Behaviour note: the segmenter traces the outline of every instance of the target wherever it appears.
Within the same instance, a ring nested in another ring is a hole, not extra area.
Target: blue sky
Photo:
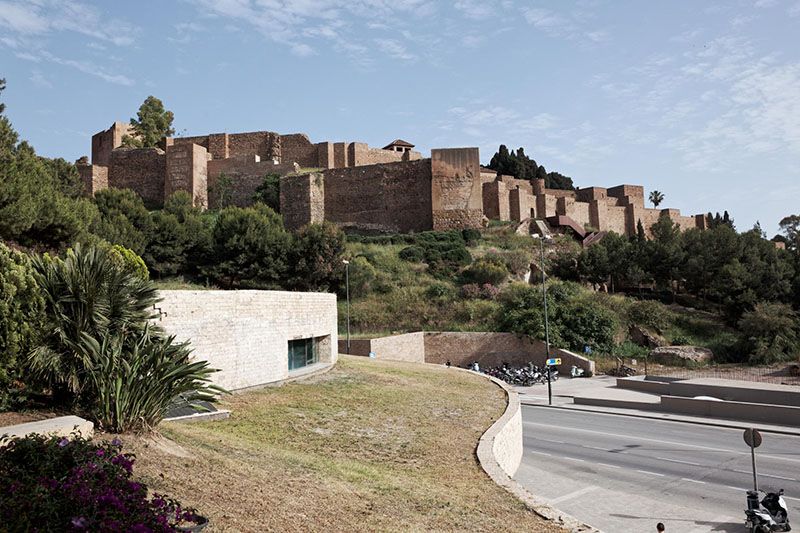
[[[478,146],[485,164],[500,145],[520,147],[548,169],[571,176],[578,186],[636,184],[665,193],[664,207],[679,208],[684,215],[729,210],[739,230],[749,229],[758,219],[771,238],[781,218],[800,210],[800,0],[766,0],[711,2],[676,0],[665,2],[587,0],[548,2],[459,0],[450,3],[421,0],[217,0],[113,2],[66,0],[0,0],[0,74],[9,84],[2,97],[14,126],[42,155],[73,160],[90,152],[90,136],[116,120],[129,121],[148,94],[159,97],[175,114],[175,129],[187,135],[265,130],[308,134],[312,141],[362,141],[379,148],[397,137],[415,143],[424,154],[437,147]]]

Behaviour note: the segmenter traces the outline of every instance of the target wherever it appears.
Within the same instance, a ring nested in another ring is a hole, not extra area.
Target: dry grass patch
[[[138,454],[135,470],[156,491],[165,492],[211,516],[213,531],[562,531],[524,508],[515,498],[495,485],[478,466],[474,451],[480,435],[501,415],[506,405],[502,391],[483,378],[443,368],[344,356],[332,372],[305,382],[236,395],[227,400],[232,413],[230,420],[197,424],[165,424],[159,427],[169,442],[126,438],[125,448]]]

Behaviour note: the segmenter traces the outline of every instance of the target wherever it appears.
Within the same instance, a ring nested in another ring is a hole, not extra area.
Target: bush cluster
[[[122,452],[122,445],[118,438],[109,443],[95,443],[76,436],[68,438],[31,435],[24,438],[17,438],[0,448],[0,524],[5,532],[54,531],[166,532],[176,531],[176,524],[193,524],[196,519],[195,510],[181,507],[179,502],[158,494],[148,495],[148,485],[131,477],[135,458],[132,454]]]

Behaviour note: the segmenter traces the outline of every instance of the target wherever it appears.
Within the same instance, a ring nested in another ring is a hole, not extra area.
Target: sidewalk
[[[615,387],[617,377],[609,376],[597,376],[590,378],[562,378],[552,383],[552,408],[611,414],[644,418],[658,419],[712,426],[742,429],[756,427],[762,432],[783,434],[800,436],[800,427],[775,424],[764,424],[748,421],[676,414],[653,410],[660,404],[660,395]],[[520,394],[520,400],[523,405],[548,406],[548,390],[546,384],[527,387],[513,387]],[[585,398],[591,398],[601,403],[605,400],[609,400],[608,406],[574,404],[575,396]],[[783,388],[779,385],[762,384],[764,389]],[[612,403],[624,407],[611,407]]]

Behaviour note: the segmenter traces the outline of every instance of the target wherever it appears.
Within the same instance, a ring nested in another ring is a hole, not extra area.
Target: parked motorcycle
[[[745,527],[752,533],[765,533],[777,531],[781,531],[786,532],[791,530],[788,518],[788,508],[783,497],[784,490],[782,489],[777,492],[764,493],[765,495],[760,503],[763,508],[759,506],[759,496],[758,492],[764,492],[751,490],[747,491],[747,501],[748,507],[745,511],[746,515]]]

